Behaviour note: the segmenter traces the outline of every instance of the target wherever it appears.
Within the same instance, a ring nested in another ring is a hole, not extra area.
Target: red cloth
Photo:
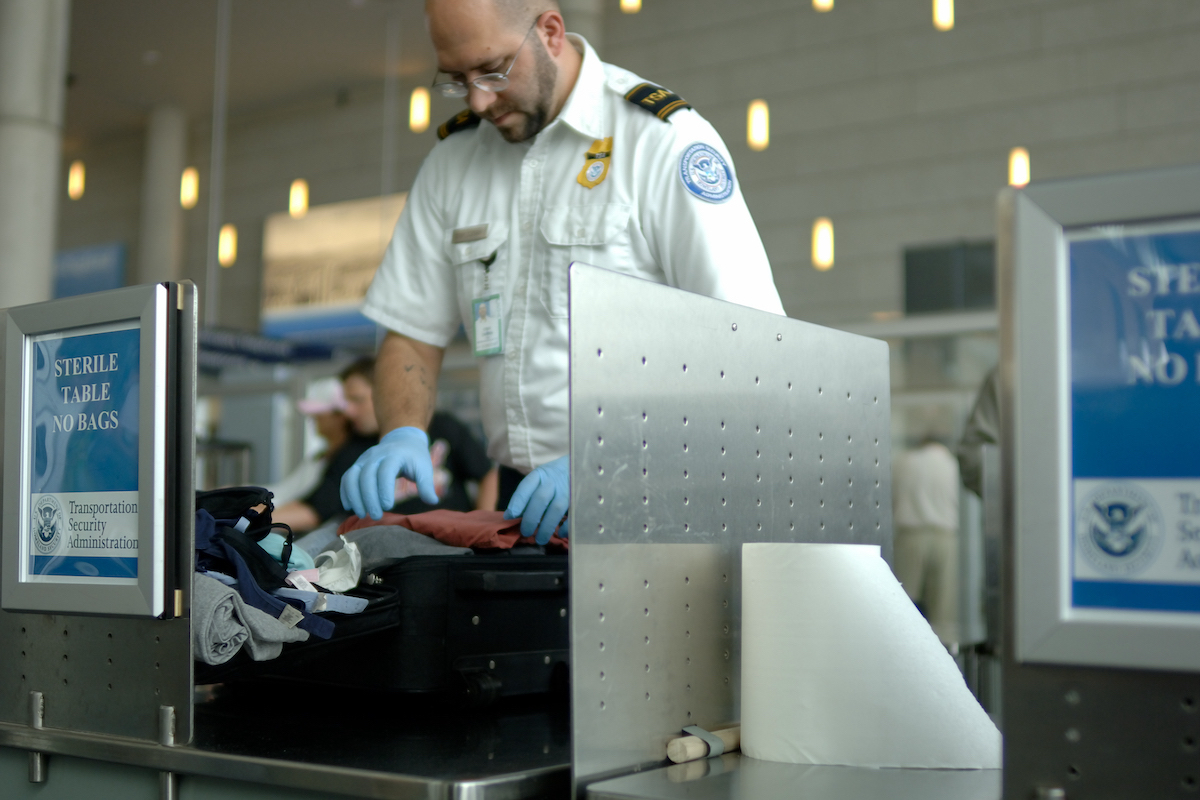
[[[382,520],[365,519],[352,515],[339,526],[337,532],[340,536],[352,530],[385,525],[397,525],[431,537],[440,542],[453,546],[483,549],[510,549],[516,544],[535,544],[534,537],[520,537],[520,519],[506,520],[502,511],[489,511],[477,510],[466,512],[443,510],[435,510],[418,514],[406,515],[384,512]],[[555,534],[546,546],[568,549],[568,541]]]

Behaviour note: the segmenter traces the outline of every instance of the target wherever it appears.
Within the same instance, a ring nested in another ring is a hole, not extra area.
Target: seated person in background
[[[331,517],[344,515],[339,495],[341,478],[362,453],[378,442],[377,427],[371,414],[371,424],[364,429],[356,415],[362,413],[349,399],[348,380],[359,374],[354,371],[358,361],[340,374],[336,397],[321,403],[315,400],[306,407],[301,400],[301,410],[313,415],[318,431],[330,443],[324,458],[325,467],[319,480],[302,499],[278,504],[272,514],[272,521],[288,525],[295,533],[304,533],[312,530]]]
[[[389,511],[409,515],[436,509],[467,511],[476,508],[490,510],[495,508],[498,490],[498,471],[492,465],[482,444],[461,421],[448,412],[434,412],[428,431],[436,491],[440,501],[437,505],[427,504],[418,497],[415,485],[406,479],[397,480],[395,505]],[[346,401],[346,413],[358,432],[370,431],[377,438],[379,429],[373,401],[374,359],[358,360],[341,373]],[[471,481],[479,481],[477,498],[473,503],[465,486]],[[336,483],[332,494],[337,500],[338,492]]]
[[[297,402],[297,408],[303,413],[312,417],[317,433],[325,443],[325,448],[319,452],[307,457],[286,476],[279,481],[265,486],[272,494],[277,508],[304,497],[314,490],[324,474],[329,457],[347,440],[351,431],[350,421],[344,414],[345,404],[340,381],[335,377],[318,380],[310,385],[305,398]]]

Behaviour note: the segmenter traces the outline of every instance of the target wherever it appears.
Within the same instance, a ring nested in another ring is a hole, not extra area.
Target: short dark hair
[[[501,18],[514,29],[529,27],[535,18],[548,11],[553,10],[561,12],[557,0],[492,0]],[[434,1],[427,0],[427,8]]]
[[[560,9],[556,0],[493,0],[501,14],[514,29],[531,25],[534,19],[547,11]]]
[[[373,381],[375,365],[375,357],[362,357],[344,368],[339,374],[339,378],[343,383],[351,377],[356,376],[363,378],[365,381],[373,385]]]

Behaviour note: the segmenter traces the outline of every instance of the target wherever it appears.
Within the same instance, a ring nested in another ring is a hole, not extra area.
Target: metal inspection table
[[[849,767],[801,765],[761,761],[735,752],[718,757],[669,766],[591,784],[587,789],[587,800],[781,800],[997,800],[1001,797],[1001,770],[874,769]]]
[[[565,698],[548,696],[511,699],[488,709],[461,709],[441,698],[419,698],[308,687],[282,682],[256,682],[225,687],[218,697],[195,705],[195,736],[192,745],[169,747],[108,736],[9,726],[0,727],[0,745],[173,772],[183,777],[197,775],[359,797],[433,800],[437,798],[468,798],[472,800],[567,797],[570,790],[570,749],[569,708]]]

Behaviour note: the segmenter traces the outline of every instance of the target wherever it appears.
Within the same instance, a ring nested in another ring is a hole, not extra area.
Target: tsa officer
[[[509,518],[522,517],[522,533],[546,541],[567,512],[569,502],[567,266],[574,260],[782,315],[783,311],[764,249],[743,199],[729,153],[714,128],[681,97],[602,60],[582,37],[568,33],[555,0],[426,0],[427,25],[438,58],[434,90],[463,99],[467,107],[438,130],[440,140],[422,165],[383,261],[368,292],[363,313],[389,330],[378,352],[375,397],[383,438],[343,477],[342,501],[358,515],[378,519],[390,505],[397,475],[413,479],[428,502],[435,502],[425,429],[433,411],[443,350],[463,324],[480,366],[482,419],[491,457],[501,465],[500,503]]]

